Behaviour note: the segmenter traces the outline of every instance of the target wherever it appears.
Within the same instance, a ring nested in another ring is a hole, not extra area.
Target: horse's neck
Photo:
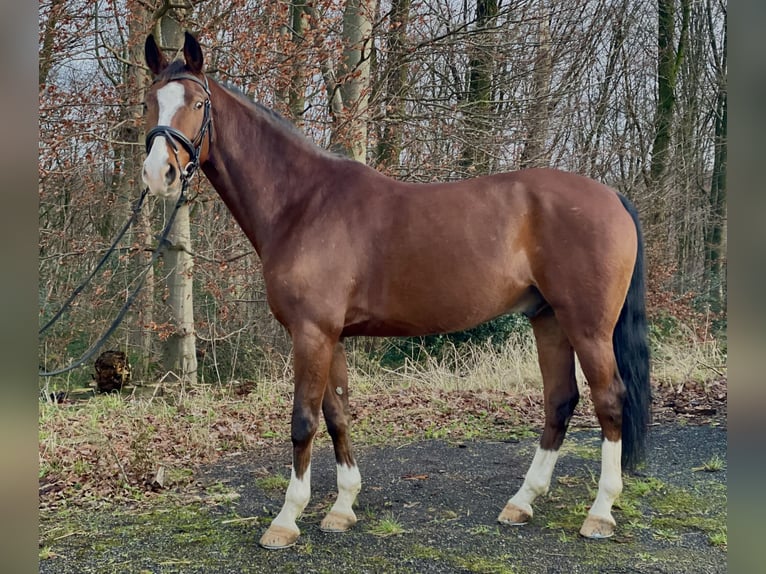
[[[216,84],[212,96],[214,140],[209,160],[203,164],[202,169],[262,258],[266,257],[271,240],[278,234],[280,222],[284,220],[286,210],[305,203],[305,196],[310,192],[311,174],[317,172],[316,163],[330,160],[308,148],[308,144],[284,128],[275,125],[274,121]]]

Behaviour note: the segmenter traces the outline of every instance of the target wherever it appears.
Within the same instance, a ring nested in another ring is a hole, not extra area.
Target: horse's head
[[[158,47],[153,35],[149,35],[145,43],[145,60],[155,79],[145,98],[146,141],[147,157],[143,165],[142,178],[152,194],[167,198],[174,198],[180,194],[183,182],[207,157],[212,136],[211,129],[210,95],[207,80],[203,72],[203,58],[200,46],[196,39],[186,32],[183,53],[184,59],[169,63]]]

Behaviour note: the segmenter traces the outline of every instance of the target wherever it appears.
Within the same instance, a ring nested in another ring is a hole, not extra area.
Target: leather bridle
[[[153,128],[147,133],[145,142],[147,155],[150,151],[154,140],[157,136],[164,136],[173,149],[183,187],[186,187],[188,181],[199,166],[202,144],[206,134],[209,138],[209,143],[212,144],[213,140],[210,94],[207,77],[203,76],[205,82],[190,74],[178,74],[166,80],[161,79],[166,82],[185,80],[192,81],[202,86],[208,96],[204,103],[203,121],[195,138],[191,140],[180,131],[170,126],[158,125]],[[190,160],[182,170],[178,157],[178,143],[188,153]],[[157,78],[154,83],[161,80]]]

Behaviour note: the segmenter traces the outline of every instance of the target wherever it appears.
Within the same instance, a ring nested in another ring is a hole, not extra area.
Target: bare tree
[[[385,94],[383,100],[382,134],[377,143],[375,163],[380,169],[398,168],[403,136],[402,132],[404,117],[406,113],[405,100],[407,90],[409,69],[408,62],[409,55],[407,37],[411,0],[392,0],[389,29],[386,33],[386,63],[384,76],[385,80]]]
[[[708,297],[715,312],[721,310],[725,304],[725,271],[724,267],[727,212],[726,207],[727,191],[726,187],[727,141],[727,37],[726,33],[727,13],[723,11],[723,42],[720,47],[717,40],[717,30],[711,0],[707,0],[705,10],[708,31],[714,66],[715,93],[714,116],[714,156],[709,197],[710,212],[705,235],[705,275]]]
[[[305,106],[306,70],[301,57],[301,49],[306,42],[306,36],[309,26],[309,16],[306,0],[290,0],[287,24],[282,29],[282,34],[289,38],[290,48],[285,54],[285,59],[288,69],[284,76],[284,87],[278,90],[277,96],[288,110],[291,118],[298,127],[302,127]]]
[[[40,91],[47,82],[49,73],[53,65],[57,27],[65,8],[65,4],[64,0],[52,0],[48,6],[41,6],[41,10],[44,20],[38,63],[39,68],[38,79]]]
[[[145,7],[137,2],[129,2],[127,6],[126,32],[117,36],[121,42],[114,46],[104,30],[96,28],[97,42],[119,60],[121,73],[118,86],[121,102],[115,129],[115,161],[113,185],[118,195],[126,199],[127,206],[138,197],[141,191],[140,173],[144,155],[144,140],[142,112],[142,104],[148,80],[147,72],[143,64],[143,42],[151,26],[150,15]],[[133,338],[138,349],[138,360],[133,363],[133,380],[138,381],[147,377],[155,338],[154,333],[146,326],[154,323],[154,267],[150,265],[153,242],[151,215],[148,203],[144,203],[139,214],[134,240],[135,253],[135,273],[146,273],[145,286],[136,301],[133,317]]]
[[[492,108],[492,86],[495,58],[495,35],[491,34],[498,12],[498,0],[477,0],[475,22],[476,30],[475,43],[471,46],[469,66],[467,70],[468,80],[463,109],[468,140],[461,155],[460,163],[462,167],[479,174],[489,173],[491,157],[481,142],[492,132],[492,120],[490,112]]]
[[[372,26],[375,9],[376,0],[346,0],[343,16],[342,38],[343,50],[342,58],[336,83],[329,89],[331,109],[333,113],[334,126],[331,142],[331,147],[361,162],[366,162],[368,109],[370,81],[370,56],[372,52]]]
[[[196,334],[195,329],[193,287],[194,259],[192,255],[190,213],[190,206],[186,203],[175,209],[175,200],[168,200],[163,203],[167,219],[175,212],[175,220],[167,239],[163,254],[166,283],[168,292],[167,303],[170,309],[174,328],[172,334],[166,339],[163,351],[163,362],[166,369],[173,372],[181,379],[194,384],[197,378]],[[184,9],[164,10],[155,25],[155,33],[160,46],[168,48],[177,53],[183,46],[184,31],[181,23],[185,14]]]
[[[681,0],[682,12],[682,24],[676,45],[675,0],[658,0],[658,32],[657,41],[658,49],[657,72],[657,105],[655,117],[654,139],[652,148],[651,183],[657,193],[650,216],[650,224],[661,224],[667,212],[665,199],[666,189],[664,184],[667,170],[672,133],[672,127],[675,107],[677,76],[684,54],[687,41],[688,26],[692,0]]]
[[[528,130],[519,165],[521,168],[534,167],[547,167],[550,163],[550,157],[546,150],[550,116],[549,111],[550,99],[549,94],[553,71],[549,17],[545,6],[543,3],[539,20],[538,39],[538,50],[533,69],[532,88],[532,100],[527,121]]]

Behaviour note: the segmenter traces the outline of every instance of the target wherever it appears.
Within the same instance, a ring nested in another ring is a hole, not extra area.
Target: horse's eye
[[[195,103],[195,109],[201,109],[203,106],[203,102],[201,101],[199,101]]]

